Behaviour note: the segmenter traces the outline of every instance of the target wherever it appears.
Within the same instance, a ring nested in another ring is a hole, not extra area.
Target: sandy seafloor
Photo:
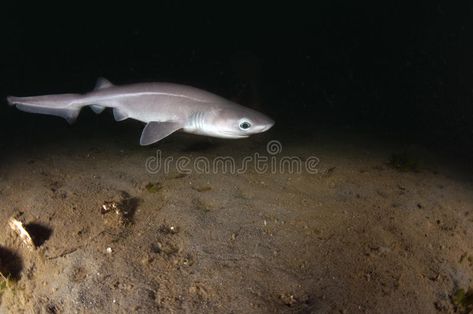
[[[473,201],[471,169],[423,146],[354,130],[296,131],[279,126],[267,133],[243,140],[211,140],[198,136],[175,134],[157,145],[142,147],[138,145],[141,124],[132,122],[114,123],[110,115],[85,125],[79,120],[72,128],[57,118],[43,118],[25,130],[4,130],[1,135],[0,176],[0,247],[3,271],[16,278],[3,292],[0,301],[1,313],[315,313],[412,313],[455,312],[452,296],[460,289],[468,289],[473,283]],[[266,142],[274,139],[282,142],[283,150],[278,156],[297,156],[304,160],[314,155],[320,160],[317,173],[257,173],[254,168],[238,175],[226,173],[181,175],[175,170],[153,174],[146,171],[145,162],[160,149],[163,156],[207,157],[229,156],[239,160],[256,152],[266,155]],[[8,217],[20,214],[24,222],[35,228],[40,246],[33,250],[26,247],[7,226]],[[399,171],[387,165],[391,154],[406,150],[420,160],[417,171]],[[121,202],[128,212],[128,217],[119,216],[113,211],[103,214],[101,208],[105,201]]]

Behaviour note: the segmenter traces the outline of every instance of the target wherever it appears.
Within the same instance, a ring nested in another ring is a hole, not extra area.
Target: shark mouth
[[[220,134],[222,137],[231,138],[248,138],[249,136],[249,135],[238,133],[233,132],[229,131],[221,131]]]

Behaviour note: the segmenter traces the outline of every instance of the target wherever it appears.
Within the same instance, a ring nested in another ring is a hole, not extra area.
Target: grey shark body
[[[115,120],[120,121],[130,118],[147,123],[140,140],[140,145],[148,145],[156,142],[178,130],[194,134],[225,138],[242,138],[265,131],[272,127],[274,121],[263,114],[232,102],[214,94],[193,87],[170,83],[145,83],[117,86],[104,79],[99,79],[95,90],[85,94],[66,94],[23,97],[17,97],[9,96],[7,99],[10,105],[14,105],[22,111],[60,116],[66,119],[70,124],[75,121],[82,107],[90,105],[96,113],[100,113],[107,107],[113,108]]]

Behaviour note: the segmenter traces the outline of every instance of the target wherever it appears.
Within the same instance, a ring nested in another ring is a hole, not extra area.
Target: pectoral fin
[[[159,141],[164,138],[168,136],[174,132],[182,128],[182,126],[180,123],[168,121],[169,122],[158,122],[152,121],[147,124],[144,129],[142,133],[140,141],[140,145],[149,145]]]

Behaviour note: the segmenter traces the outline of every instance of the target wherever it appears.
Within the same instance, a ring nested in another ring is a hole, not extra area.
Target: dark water
[[[413,137],[420,135],[446,141],[454,140],[464,148],[470,147],[472,138],[473,96],[473,46],[472,7],[470,3],[445,4],[438,2],[423,4],[352,4],[339,2],[297,7],[265,6],[225,8],[214,5],[189,5],[182,1],[171,1],[151,9],[133,9],[125,15],[103,15],[100,10],[82,15],[80,8],[50,18],[41,14],[27,14],[20,20],[15,13],[2,18],[2,35],[0,95],[27,95],[60,92],[84,92],[92,88],[97,77],[103,76],[117,83],[148,81],[170,81],[193,85],[258,108],[274,117],[279,129],[309,128],[350,126]],[[59,122],[42,117],[33,117],[1,107],[2,128],[28,132],[32,124],[45,122],[42,127],[54,126]],[[96,125],[95,119],[87,118],[81,122]],[[18,12],[26,9],[18,7],[7,12]]]

